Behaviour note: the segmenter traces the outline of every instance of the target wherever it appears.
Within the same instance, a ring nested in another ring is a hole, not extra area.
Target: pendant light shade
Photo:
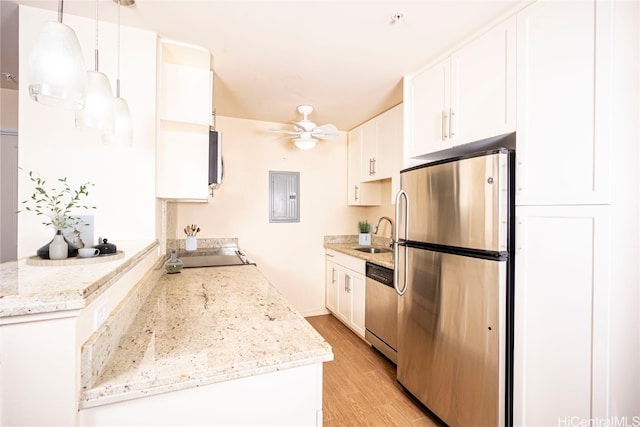
[[[87,88],[86,70],[80,46],[74,30],[62,23],[62,7],[60,2],[58,17],[59,22],[46,22],[41,29],[36,40],[30,52],[28,74],[29,83],[28,88],[31,98],[40,103],[55,107],[72,110],[80,110],[84,107]]]
[[[98,17],[99,1],[96,0],[96,23],[95,46],[95,71],[87,71],[87,94],[84,109],[76,112],[76,118],[75,123],[77,128],[96,128],[101,130],[105,133],[113,132],[115,119],[114,103],[113,92],[107,76],[99,71],[98,28],[99,21]]]
[[[129,107],[127,101],[120,97],[120,7],[123,2],[120,0],[115,0],[118,4],[117,56],[117,69],[116,92],[116,97],[114,101],[115,115],[115,127],[112,137],[115,144],[131,146],[133,139],[133,123]],[[133,4],[134,2],[130,0],[129,5]]]
[[[86,71],[87,81],[88,82],[86,99],[84,109],[76,112],[75,125],[79,128],[95,128],[100,129],[104,132],[112,132],[114,128],[115,117],[113,92],[107,76],[99,71]]]
[[[112,135],[105,135],[109,141],[113,140],[114,144],[131,146],[133,138],[133,125],[129,107],[127,101],[117,96],[114,101],[115,109],[115,126]]]

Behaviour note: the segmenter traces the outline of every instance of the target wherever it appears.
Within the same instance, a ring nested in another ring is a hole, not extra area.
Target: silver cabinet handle
[[[336,269],[334,268],[332,268],[332,283],[335,283],[336,279],[335,281],[335,277]]]
[[[355,195],[354,197],[355,201],[358,201],[359,199],[358,193],[359,189],[358,185],[355,185]]]
[[[371,159],[372,163],[372,175],[375,175],[376,173],[376,159],[374,158]]]
[[[350,291],[350,276],[346,275],[345,278],[345,292],[349,293]]]
[[[407,289],[408,263],[407,265],[408,248],[405,243],[403,246],[404,252],[404,262],[402,267],[404,272],[403,283],[402,289],[400,288],[399,281],[399,248],[398,241],[400,237],[399,233],[400,229],[399,225],[402,207],[400,202],[401,198],[405,199],[404,231],[404,239],[408,240],[408,232],[409,228],[408,224],[409,220],[409,201],[407,193],[403,190],[400,190],[397,194],[395,200],[396,207],[395,214],[395,239],[393,244],[394,252],[394,287],[399,296],[403,296]]]

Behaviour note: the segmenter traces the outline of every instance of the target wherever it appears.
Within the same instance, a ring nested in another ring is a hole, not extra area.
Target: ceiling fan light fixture
[[[312,138],[298,138],[293,140],[294,144],[300,149],[304,150],[308,150],[314,148],[317,142],[317,140]]]
[[[309,120],[307,116],[313,112],[313,107],[309,105],[299,105],[297,108],[298,112],[303,115],[303,120],[292,122],[294,126],[294,130],[273,129],[269,129],[269,131],[289,135],[298,149],[307,150],[314,148],[319,139],[324,140],[336,140],[339,136],[336,126],[331,124],[327,124],[319,126]]]

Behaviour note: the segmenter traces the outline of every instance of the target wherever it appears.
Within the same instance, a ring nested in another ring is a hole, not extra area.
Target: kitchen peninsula
[[[41,278],[46,281],[55,276],[55,267],[25,266],[24,260],[2,264],[0,335],[2,356],[2,425],[46,424],[83,425],[205,423],[209,425],[225,425],[241,423],[315,425],[322,421],[322,362],[334,359],[330,346],[287,302],[254,266],[185,269],[180,274],[166,275],[162,266],[165,257],[158,255],[157,242],[130,250],[122,261],[114,261],[110,272],[95,277],[86,266],[62,267],[74,285],[61,286],[59,294],[72,295],[72,303],[52,308],[46,313],[30,314],[28,305],[9,307],[5,304],[20,294],[20,277],[30,277],[31,287]],[[31,297],[35,308],[41,300],[56,298],[55,289],[43,283]]]

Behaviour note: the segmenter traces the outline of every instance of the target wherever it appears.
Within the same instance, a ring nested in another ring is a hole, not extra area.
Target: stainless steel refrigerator
[[[513,153],[505,148],[445,160],[405,170],[401,174],[401,189],[396,198],[395,287],[399,294],[398,321],[397,380],[412,394],[449,426],[500,426],[512,424],[513,284],[513,267],[511,249],[514,237]]]

